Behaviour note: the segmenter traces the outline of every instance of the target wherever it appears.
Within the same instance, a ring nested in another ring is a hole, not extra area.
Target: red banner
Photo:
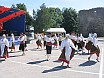
[[[19,10],[19,11],[11,14],[5,17],[0,19],[1,24],[2,23],[11,19],[21,15],[24,14],[25,14],[25,12],[21,10]]]
[[[1,6],[0,9],[0,14],[4,13],[6,11],[10,10],[12,8],[7,8],[3,6]]]

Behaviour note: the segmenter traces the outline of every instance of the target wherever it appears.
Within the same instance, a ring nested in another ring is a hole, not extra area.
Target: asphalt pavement
[[[22,52],[18,50],[19,46],[17,44],[16,49],[16,51],[14,52],[9,52],[9,58],[4,61],[0,61],[0,78],[104,78],[104,46],[104,42],[103,40],[99,40],[98,43],[99,46],[101,51],[99,59],[100,59],[100,62],[97,62],[96,59],[96,55],[93,55],[91,59],[91,61],[87,61],[89,60],[87,59],[89,55],[88,56],[86,48],[84,51],[86,53],[78,52],[81,54],[75,54],[75,55],[72,60],[71,59],[70,66],[72,68],[68,68],[67,69],[66,64],[63,66],[61,66],[61,62],[57,61],[58,57],[60,56],[61,52],[59,48],[53,48],[52,51],[51,58],[48,62],[46,59],[46,51],[44,47],[41,49],[36,49],[37,47],[34,40],[30,42],[32,43],[28,44],[28,51],[25,51],[25,56],[22,56]]]

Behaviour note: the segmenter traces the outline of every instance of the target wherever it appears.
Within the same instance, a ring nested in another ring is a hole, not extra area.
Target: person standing
[[[50,60],[50,56],[51,54],[53,41],[51,35],[52,37],[51,33],[49,33],[46,39],[46,51],[47,57],[47,61]]]
[[[9,41],[7,39],[5,34],[3,34],[3,37],[0,41],[0,45],[1,43],[0,47],[1,51],[0,50],[1,54],[0,52],[0,58],[5,58],[5,59],[9,56],[8,53]]]
[[[66,34],[66,38],[62,41],[61,46],[61,50],[62,52],[58,60],[61,61],[62,61],[62,65],[63,67],[65,61],[67,64],[68,69],[69,68],[70,60],[71,60],[73,56],[72,57],[73,52],[72,54],[72,47],[75,51],[76,49],[73,43],[69,38],[69,34]]]
[[[11,52],[13,48],[15,52],[15,41],[14,34],[12,32],[9,45],[9,49],[11,49]]]
[[[21,55],[25,55],[24,48],[25,50],[25,38],[23,33],[21,33],[19,38],[20,42],[19,50],[22,50],[23,54]]]

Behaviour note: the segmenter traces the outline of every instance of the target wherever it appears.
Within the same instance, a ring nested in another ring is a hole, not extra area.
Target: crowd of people
[[[10,37],[10,41],[8,40],[6,35],[4,33],[0,41],[0,58],[8,59],[7,58],[9,57],[8,50],[10,49],[11,52],[15,52],[15,38],[13,32]],[[18,41],[20,41],[19,51],[20,49],[23,53],[22,55],[25,55],[25,52],[24,51],[26,50],[27,52],[27,37],[25,33],[21,33],[18,39]]]
[[[98,44],[97,38],[97,34],[95,33],[89,33],[89,37],[85,40],[82,34],[76,34],[73,32],[70,34],[66,34],[66,36],[64,40],[61,34],[60,34],[57,36],[56,34],[54,35],[50,33],[49,33],[46,35],[42,36],[38,35],[36,43],[37,43],[37,47],[38,46],[41,44],[41,49],[42,47],[42,39],[44,43],[43,43],[46,47],[47,61],[50,60],[50,56],[52,51],[52,48],[57,48],[57,46],[60,46],[61,52],[62,52],[58,59],[58,60],[62,61],[62,67],[65,61],[67,63],[67,67],[70,67],[69,64],[70,64],[70,60],[74,57],[75,51],[77,54],[81,54],[82,53],[79,53],[81,50],[83,55],[83,53],[86,53],[82,50],[86,49],[88,50],[89,58],[88,56],[88,61],[90,61],[91,56],[94,54],[96,54],[97,58],[96,59],[99,63],[99,56],[100,50]],[[37,41],[40,41],[38,45]],[[38,49],[40,47],[36,48]]]
[[[37,49],[42,48],[46,49],[47,61],[51,60],[50,59],[51,54],[52,50],[52,48],[58,48],[58,46],[60,50],[61,48],[61,54],[58,59],[60,61],[62,61],[62,65],[63,67],[64,63],[68,63],[67,64],[68,69],[70,66],[70,61],[74,56],[76,51],[77,54],[81,54],[79,53],[81,50],[83,55],[84,51],[82,50],[86,49],[88,50],[88,54],[89,54],[88,60],[90,61],[91,56],[94,54],[96,54],[97,58],[96,59],[99,63],[99,56],[100,50],[98,44],[97,38],[97,34],[95,33],[89,33],[89,36],[85,41],[83,35],[81,34],[76,34],[73,32],[70,34],[66,34],[65,39],[62,34],[54,34],[50,33],[42,35],[39,34],[35,37],[37,37],[36,43],[37,45]],[[5,58],[5,59],[9,57],[8,50],[9,48],[11,51],[15,51],[15,40],[14,35],[12,32],[10,39],[10,41],[7,40],[9,39],[7,39],[5,34],[3,34],[2,39],[0,41],[0,58]],[[19,51],[20,49],[23,53],[22,55],[24,56],[25,55],[25,51],[27,51],[27,37],[25,33],[21,33],[18,39],[20,42]]]

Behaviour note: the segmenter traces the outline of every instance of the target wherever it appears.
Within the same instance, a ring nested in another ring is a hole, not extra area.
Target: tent
[[[61,33],[66,33],[65,29],[63,28],[51,28],[49,29],[45,32],[50,32]]]
[[[24,11],[22,10],[17,10],[12,8],[8,8],[3,6],[0,6],[0,29],[1,33],[0,31],[1,36],[3,34],[7,34],[11,35],[9,34],[14,33],[16,35],[20,35],[21,32],[25,32],[26,29],[25,24],[25,20],[26,16]]]

